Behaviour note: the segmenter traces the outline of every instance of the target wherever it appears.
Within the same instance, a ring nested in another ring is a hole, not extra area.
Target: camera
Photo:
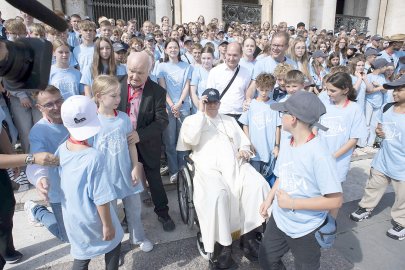
[[[5,45],[1,47],[6,49],[5,57],[0,62],[0,76],[2,76],[13,89],[44,89],[48,83],[52,57],[52,45],[50,42],[43,39],[33,38],[22,38],[15,41],[16,42],[6,41],[0,41],[5,43]]]
[[[44,89],[48,83],[50,70],[52,59],[52,45],[48,40],[33,38],[21,38],[13,42],[4,40],[0,40],[0,76],[6,80],[9,87],[13,89],[35,90],[40,89]],[[38,2],[34,0],[6,0],[16,8],[47,24],[61,32],[65,31],[68,27],[66,21]]]

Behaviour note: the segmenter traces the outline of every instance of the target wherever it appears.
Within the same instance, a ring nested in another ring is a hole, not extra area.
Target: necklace
[[[222,119],[221,115],[218,115],[221,121],[221,123],[223,127],[225,132],[221,131],[218,127],[218,126],[215,125],[213,121],[210,121],[211,123],[216,129],[218,131],[227,137],[229,141],[233,144],[234,142],[233,138],[229,136],[227,131],[226,128],[226,127]]]

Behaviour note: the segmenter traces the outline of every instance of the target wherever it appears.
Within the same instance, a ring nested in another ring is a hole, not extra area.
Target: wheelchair
[[[181,216],[183,223],[187,225],[189,229],[193,229],[194,225],[197,227],[197,248],[201,256],[206,260],[211,261],[213,257],[213,253],[208,253],[205,251],[201,233],[199,229],[199,225],[197,215],[194,207],[193,198],[193,179],[195,171],[194,162],[187,154],[184,158],[186,165],[182,167],[178,174],[177,185],[178,202]]]
[[[201,256],[206,260],[210,262],[210,267],[212,266],[215,259],[221,251],[220,245],[216,244],[213,253],[209,253],[205,251],[201,233],[199,226],[198,218],[196,212],[193,201],[193,196],[194,188],[193,181],[195,170],[194,162],[187,154],[184,158],[186,164],[181,169],[178,174],[177,183],[178,204],[179,204],[180,213],[183,223],[187,225],[189,229],[193,229],[195,225],[197,228],[197,248]],[[261,241],[265,227],[265,222],[263,225],[263,232],[256,232],[256,241],[261,242]]]

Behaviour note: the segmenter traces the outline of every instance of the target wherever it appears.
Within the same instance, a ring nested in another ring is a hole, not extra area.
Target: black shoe
[[[231,246],[224,246],[221,251],[221,252],[216,259],[215,263],[214,264],[216,269],[235,269],[237,266],[236,262],[233,260],[232,255],[232,251]]]
[[[158,216],[158,220],[162,223],[163,227],[163,230],[167,232],[172,231],[175,229],[175,225],[173,221],[169,215],[165,216]]]
[[[256,262],[258,261],[259,245],[259,243],[255,240],[257,239],[251,239],[253,238],[248,239],[242,236],[240,240],[240,247],[243,251],[244,255],[249,261]]]
[[[13,264],[18,262],[22,259],[23,255],[23,254],[18,251],[14,251],[11,255],[7,256],[4,257],[5,261],[10,264]]]

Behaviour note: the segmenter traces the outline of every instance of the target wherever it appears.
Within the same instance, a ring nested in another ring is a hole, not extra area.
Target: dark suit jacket
[[[138,153],[141,162],[151,168],[160,168],[160,159],[162,140],[162,133],[168,124],[168,115],[166,109],[166,90],[148,78],[147,82],[145,84],[140,105],[136,131],[138,132],[140,140],[137,146]],[[121,101],[118,109],[121,111],[126,112],[129,105],[128,100],[128,92],[127,75],[118,77],[121,85]]]

